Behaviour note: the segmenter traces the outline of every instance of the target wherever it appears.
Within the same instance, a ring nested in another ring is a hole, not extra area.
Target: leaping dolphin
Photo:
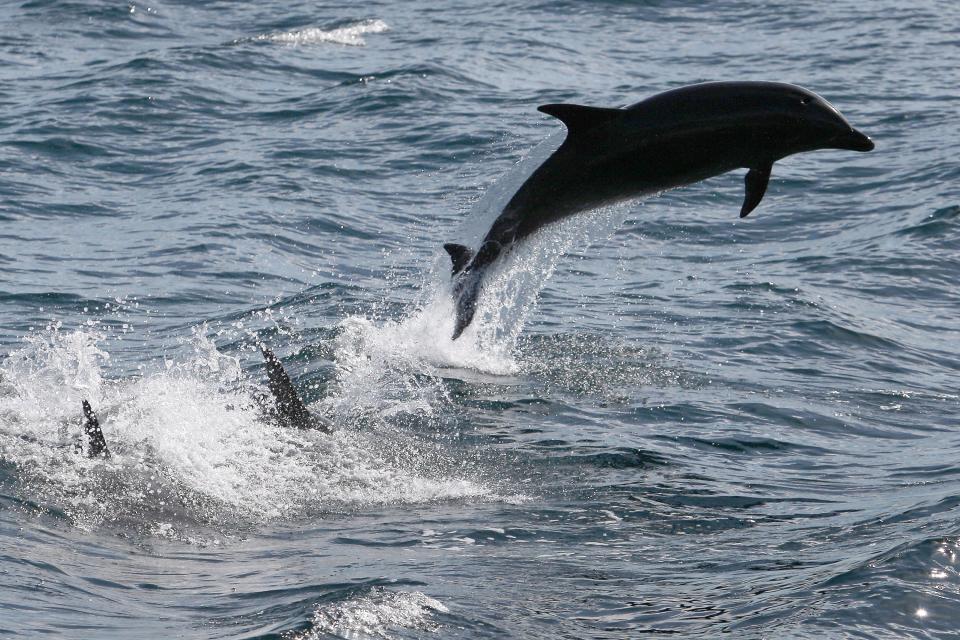
[[[485,270],[509,248],[544,226],[580,212],[694,183],[739,168],[748,168],[745,178],[746,193],[739,217],[745,217],[760,203],[768,184],[773,163],[789,155],[820,149],[873,150],[872,140],[852,127],[838,110],[817,94],[796,85],[770,82],[708,82],[667,91],[623,109],[560,104],[543,105],[537,109],[562,121],[568,132],[563,144],[522,184],[495,221],[476,252],[460,244],[444,244],[452,262],[456,316],[454,341],[473,320]]]

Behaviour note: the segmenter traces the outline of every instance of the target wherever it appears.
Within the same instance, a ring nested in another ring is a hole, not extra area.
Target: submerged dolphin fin
[[[470,248],[460,244],[451,243],[447,243],[443,245],[450,257],[452,262],[452,274],[456,275],[464,269],[473,257],[473,252]]]
[[[624,110],[613,108],[605,108],[584,106],[572,104],[546,104],[538,107],[538,111],[559,119],[568,129],[568,139],[579,136],[580,134],[624,115]]]
[[[744,218],[759,205],[766,191],[770,177],[772,168],[772,162],[768,162],[750,169],[745,176],[745,196],[740,213],[740,218]]]
[[[85,398],[82,402],[83,416],[82,425],[84,433],[87,438],[87,456],[91,458],[100,457],[109,457],[109,452],[98,419],[89,402]]]
[[[302,429],[314,429],[327,433],[331,432],[330,427],[310,413],[300,398],[289,377],[283,368],[280,361],[270,349],[265,346],[261,345],[261,349],[266,365],[268,377],[268,387],[274,399],[276,416],[283,426],[291,426]]]

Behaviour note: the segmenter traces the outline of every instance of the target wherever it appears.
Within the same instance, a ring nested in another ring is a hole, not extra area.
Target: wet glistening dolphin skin
[[[874,145],[870,138],[853,128],[837,110],[819,95],[796,85],[770,82],[712,82],[687,86],[662,93],[623,109],[600,108],[556,103],[539,107],[539,111],[562,120],[568,131],[563,144],[530,176],[509,201],[484,238],[477,252],[458,244],[444,244],[453,264],[456,323],[452,339],[457,339],[473,319],[485,271],[504,251],[544,226],[580,212],[686,185],[739,168],[748,168],[745,180],[746,191],[739,217],[745,217],[762,201],[774,162],[789,155],[819,149],[872,150]]]

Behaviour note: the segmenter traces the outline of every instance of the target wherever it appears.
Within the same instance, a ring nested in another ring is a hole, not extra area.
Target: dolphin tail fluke
[[[443,245],[450,257],[452,262],[452,276],[460,273],[470,262],[475,254],[470,248],[460,244],[452,243],[447,243]]]
[[[109,452],[98,419],[89,402],[85,398],[82,402],[83,416],[82,425],[87,441],[86,453],[88,457],[92,458],[99,457],[109,457]]]
[[[761,165],[751,168],[745,176],[745,195],[740,214],[740,218],[744,218],[759,205],[766,191],[772,170],[772,162],[768,162]]]
[[[285,371],[280,361],[272,351],[262,344],[260,347],[265,360],[268,377],[268,387],[274,399],[274,410],[277,418],[283,426],[291,426],[302,429],[315,429],[329,434],[332,430],[318,418],[310,413],[299,396],[291,380]]]

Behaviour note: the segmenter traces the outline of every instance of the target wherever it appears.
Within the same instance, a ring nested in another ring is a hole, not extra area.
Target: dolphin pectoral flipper
[[[767,162],[750,169],[745,176],[745,195],[740,214],[740,218],[744,218],[758,206],[764,195],[768,185],[772,169],[772,162]]]
[[[91,458],[100,457],[109,457],[109,452],[98,419],[89,402],[85,398],[82,402],[83,416],[82,425],[84,433],[87,438],[87,446],[86,448],[87,456]]]
[[[272,351],[262,344],[261,349],[266,365],[268,377],[268,387],[274,399],[276,416],[282,425],[291,426],[302,429],[315,429],[325,433],[331,433],[330,427],[318,418],[310,413],[299,396],[291,380],[285,371],[280,361]]]
[[[450,256],[452,263],[452,274],[455,275],[462,271],[469,263],[473,259],[474,253],[470,248],[460,244],[452,243],[447,243],[442,246]]]

